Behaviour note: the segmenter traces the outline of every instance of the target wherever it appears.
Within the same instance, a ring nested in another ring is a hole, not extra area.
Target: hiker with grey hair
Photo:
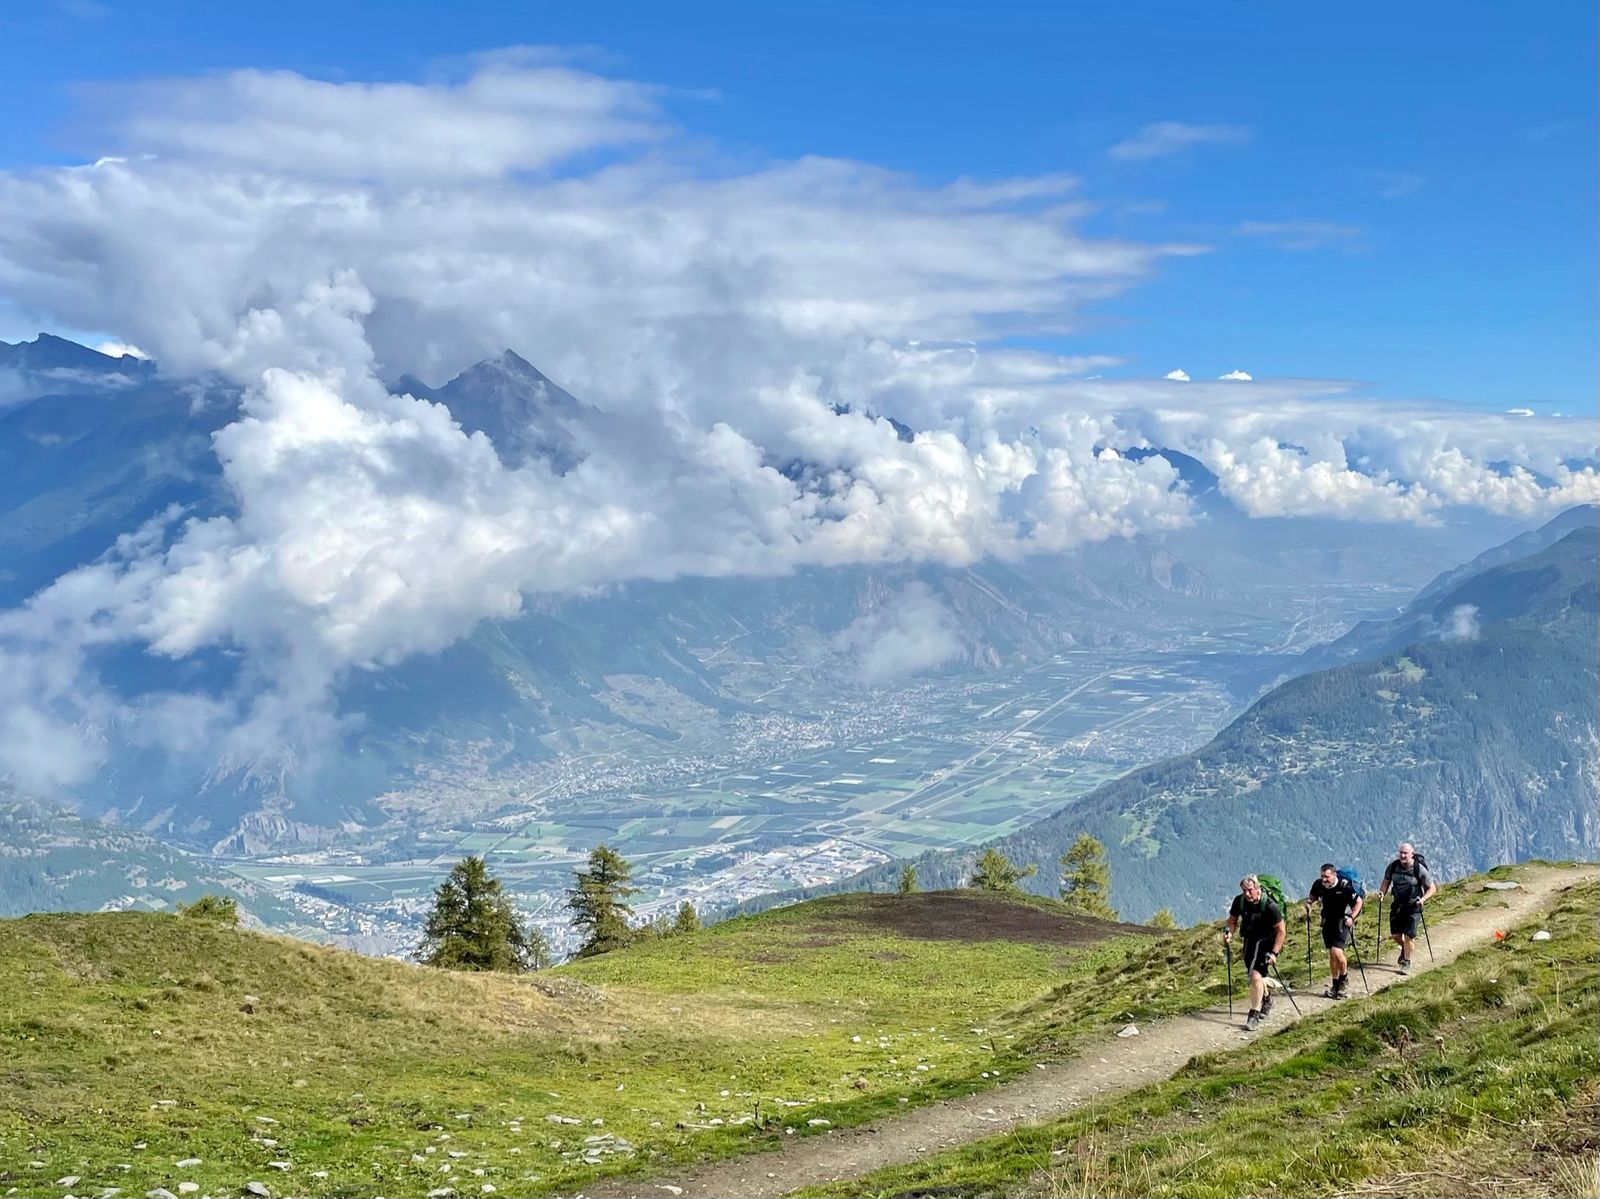
[[[1432,879],[1423,861],[1410,842],[1403,842],[1398,846],[1397,857],[1387,866],[1379,890],[1380,896],[1391,896],[1389,923],[1391,937],[1400,947],[1399,967],[1402,973],[1409,973],[1415,938],[1423,904],[1437,892],[1437,885]]]
[[[1240,879],[1240,894],[1233,898],[1223,939],[1229,945],[1237,931],[1244,944],[1243,958],[1248,975],[1251,1005],[1245,1024],[1246,1031],[1255,1031],[1271,1010],[1272,1000],[1266,981],[1269,970],[1276,961],[1286,936],[1286,926],[1282,910],[1264,892],[1259,878],[1252,874]]]

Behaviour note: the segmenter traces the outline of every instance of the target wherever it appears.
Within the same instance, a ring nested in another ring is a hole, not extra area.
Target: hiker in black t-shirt
[[[1392,899],[1389,922],[1392,939],[1400,946],[1399,968],[1403,973],[1409,972],[1419,916],[1424,903],[1436,893],[1437,887],[1426,868],[1417,858],[1412,843],[1404,842],[1398,847],[1397,858],[1387,866],[1379,890],[1381,895],[1390,895]]]
[[[1230,942],[1237,930],[1244,944],[1243,960],[1248,973],[1251,1005],[1245,1026],[1248,1031],[1255,1031],[1271,1009],[1272,1001],[1266,982],[1268,972],[1283,944],[1286,928],[1282,912],[1276,904],[1264,894],[1258,876],[1249,875],[1240,880],[1240,894],[1233,899],[1224,936],[1225,942]]]
[[[1325,862],[1321,867],[1319,877],[1311,886],[1305,906],[1308,917],[1312,904],[1320,900],[1322,938],[1329,955],[1331,982],[1324,994],[1326,998],[1341,999],[1348,995],[1348,964],[1345,951],[1354,936],[1354,920],[1360,913],[1363,901],[1349,880],[1339,878],[1336,866]]]

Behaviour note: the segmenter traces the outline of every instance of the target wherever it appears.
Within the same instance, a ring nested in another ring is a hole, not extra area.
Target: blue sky
[[[1140,240],[1206,243],[1213,253],[1165,261],[1154,279],[1090,307],[1086,324],[1057,343],[1066,352],[1120,354],[1142,375],[1182,366],[1199,379],[1240,367],[1256,375],[1364,378],[1384,397],[1442,397],[1486,406],[1593,411],[1595,351],[1595,10],[1589,3],[1361,5],[1338,9],[1236,4],[717,3],[467,4],[365,3],[216,6],[202,21],[189,3],[60,1],[0,16],[8,63],[0,87],[0,169],[74,161],[103,150],[83,116],[82,85],[247,67],[284,68],[328,79],[423,79],[442,59],[519,43],[594,47],[590,63],[609,74],[683,89],[668,105],[689,132],[754,161],[811,154],[857,158],[933,180],[1067,171],[1082,178],[1082,197],[1098,206],[1085,231]],[[1114,158],[1110,149],[1159,121],[1233,130],[1233,137],[1146,159]]]

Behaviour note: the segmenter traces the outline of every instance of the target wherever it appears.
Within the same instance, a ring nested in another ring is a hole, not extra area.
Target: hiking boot
[[[1269,1015],[1274,1002],[1274,995],[1269,991],[1264,995],[1261,1007],[1259,1013],[1263,1020]]]
[[[1262,1016],[1260,1012],[1253,1009],[1248,1012],[1245,1024],[1245,1030],[1251,1032],[1255,1031],[1260,1027],[1262,1020]]]
[[[1398,963],[1401,974],[1409,974],[1411,965],[1410,959],[1402,957]]]
[[[1338,1000],[1345,997],[1343,990],[1339,987],[1336,980],[1335,982],[1326,987],[1322,994],[1323,997],[1332,1000]]]

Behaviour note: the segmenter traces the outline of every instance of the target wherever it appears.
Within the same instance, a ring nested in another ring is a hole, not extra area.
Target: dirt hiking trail
[[[791,1141],[776,1149],[640,1179],[604,1179],[580,1193],[588,1199],[720,1199],[781,1196],[798,1189],[844,1180],[1069,1112],[1081,1105],[1167,1079],[1198,1053],[1237,1048],[1260,1034],[1269,1034],[1301,1019],[1280,992],[1271,1016],[1257,1035],[1242,1032],[1247,998],[1237,999],[1232,1019],[1225,1005],[1143,1026],[1135,1038],[1108,1037],[1076,1056],[963,1099],[947,1100],[911,1110],[895,1119]],[[1598,874],[1594,867],[1563,868],[1538,866],[1518,869],[1516,890],[1489,893],[1485,901],[1431,928],[1434,961],[1419,938],[1412,973],[1421,974],[1489,941],[1495,929],[1509,927],[1547,907],[1558,893]],[[1318,946],[1316,959],[1325,973],[1307,993],[1289,972],[1287,977],[1304,1017],[1326,1010],[1337,1002],[1320,997],[1326,978],[1326,955]],[[1366,976],[1373,992],[1400,982],[1394,947],[1385,937],[1386,962],[1380,966],[1367,959]],[[1286,965],[1300,964],[1292,956],[1295,904],[1291,902]],[[1364,995],[1358,970],[1351,971],[1352,1002],[1359,1003]],[[1367,922],[1361,951],[1368,958],[1375,933]],[[1235,983],[1241,982],[1236,960]]]

